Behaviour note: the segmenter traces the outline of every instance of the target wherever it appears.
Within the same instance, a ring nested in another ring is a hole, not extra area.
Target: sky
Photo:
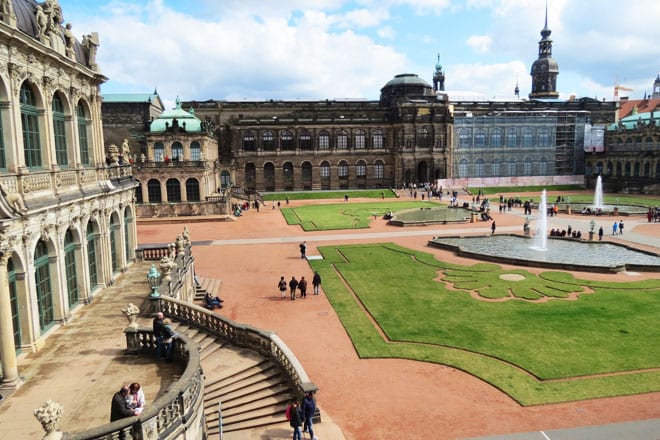
[[[398,73],[415,73],[430,84],[438,57],[446,75],[445,89],[459,94],[471,92],[490,98],[512,97],[517,82],[523,98],[531,91],[530,67],[538,55],[538,43],[545,18],[546,0],[149,0],[60,0],[65,22],[70,22],[75,35],[81,40],[84,34],[98,31],[100,39],[97,61],[108,80],[102,87],[102,93],[151,93],[156,89],[169,109],[178,95],[183,100],[261,100],[378,99],[382,87]],[[552,30],[553,56],[560,66],[557,87],[561,100],[572,96],[612,100],[615,83],[634,90],[618,93],[638,100],[651,91],[660,66],[660,0],[547,0],[548,27]]]

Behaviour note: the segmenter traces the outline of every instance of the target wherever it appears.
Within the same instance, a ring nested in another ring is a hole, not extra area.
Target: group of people
[[[612,227],[612,235],[623,235],[624,223],[622,219],[618,222],[615,220]]]
[[[300,404],[296,399],[288,405],[286,411],[286,417],[293,429],[293,440],[302,440],[302,433],[306,432],[309,433],[310,440],[318,440],[313,431],[313,420],[316,410],[316,403],[313,392],[309,392],[303,398]],[[303,429],[301,430],[301,424]]]
[[[114,394],[112,399],[110,420],[111,422],[116,420],[141,414],[145,406],[145,396],[141,386],[139,383],[130,383],[132,384],[122,386],[120,390]]]
[[[281,276],[277,286],[282,300],[286,297],[287,289],[289,290],[290,300],[295,300],[296,298],[297,292],[299,292],[300,298],[306,298],[307,292],[308,282],[303,275],[298,281],[294,275],[287,283],[285,276]],[[317,270],[312,277],[313,295],[320,295],[321,277]]]
[[[165,318],[163,312],[158,312],[152,323],[154,337],[156,340],[156,357],[159,359],[164,359],[168,362],[172,362],[172,355],[173,341],[178,335],[171,325],[171,321],[169,318]]]

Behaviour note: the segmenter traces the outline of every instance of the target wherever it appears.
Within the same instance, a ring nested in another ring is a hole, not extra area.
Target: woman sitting
[[[144,393],[139,383],[132,383],[129,387],[129,394],[127,398],[127,403],[129,407],[134,410],[136,415],[138,415],[143,411],[145,404],[145,398]]]

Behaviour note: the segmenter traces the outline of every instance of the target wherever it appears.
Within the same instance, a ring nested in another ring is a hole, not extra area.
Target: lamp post
[[[150,297],[153,298],[159,298],[161,294],[157,291],[160,284],[161,277],[161,273],[156,268],[155,264],[153,264],[149,270],[147,275],[147,279],[149,283],[152,290]]]

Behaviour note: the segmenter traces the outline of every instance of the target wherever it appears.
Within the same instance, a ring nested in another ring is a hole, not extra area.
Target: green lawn
[[[431,254],[411,250],[392,244],[328,246],[319,249],[324,259],[309,262],[323,276],[323,288],[352,340],[359,355],[365,358],[397,357],[446,364],[473,374],[501,389],[523,405],[530,405],[660,391],[660,325],[660,280],[614,283],[579,280],[564,272],[545,272],[537,276],[523,269],[504,271],[498,265],[481,263],[470,266],[453,265],[436,260]],[[523,276],[522,281],[506,281],[500,278],[503,273]],[[374,327],[364,309],[374,318],[380,328]],[[442,282],[434,280],[440,273],[443,278]]]
[[[397,211],[407,209],[425,207],[437,207],[442,205],[434,202],[410,201],[384,202],[341,203],[309,205],[293,208],[282,208],[282,212],[288,224],[293,225],[299,224],[306,231],[368,228],[370,221],[374,221],[374,215],[379,218],[389,211]]]

